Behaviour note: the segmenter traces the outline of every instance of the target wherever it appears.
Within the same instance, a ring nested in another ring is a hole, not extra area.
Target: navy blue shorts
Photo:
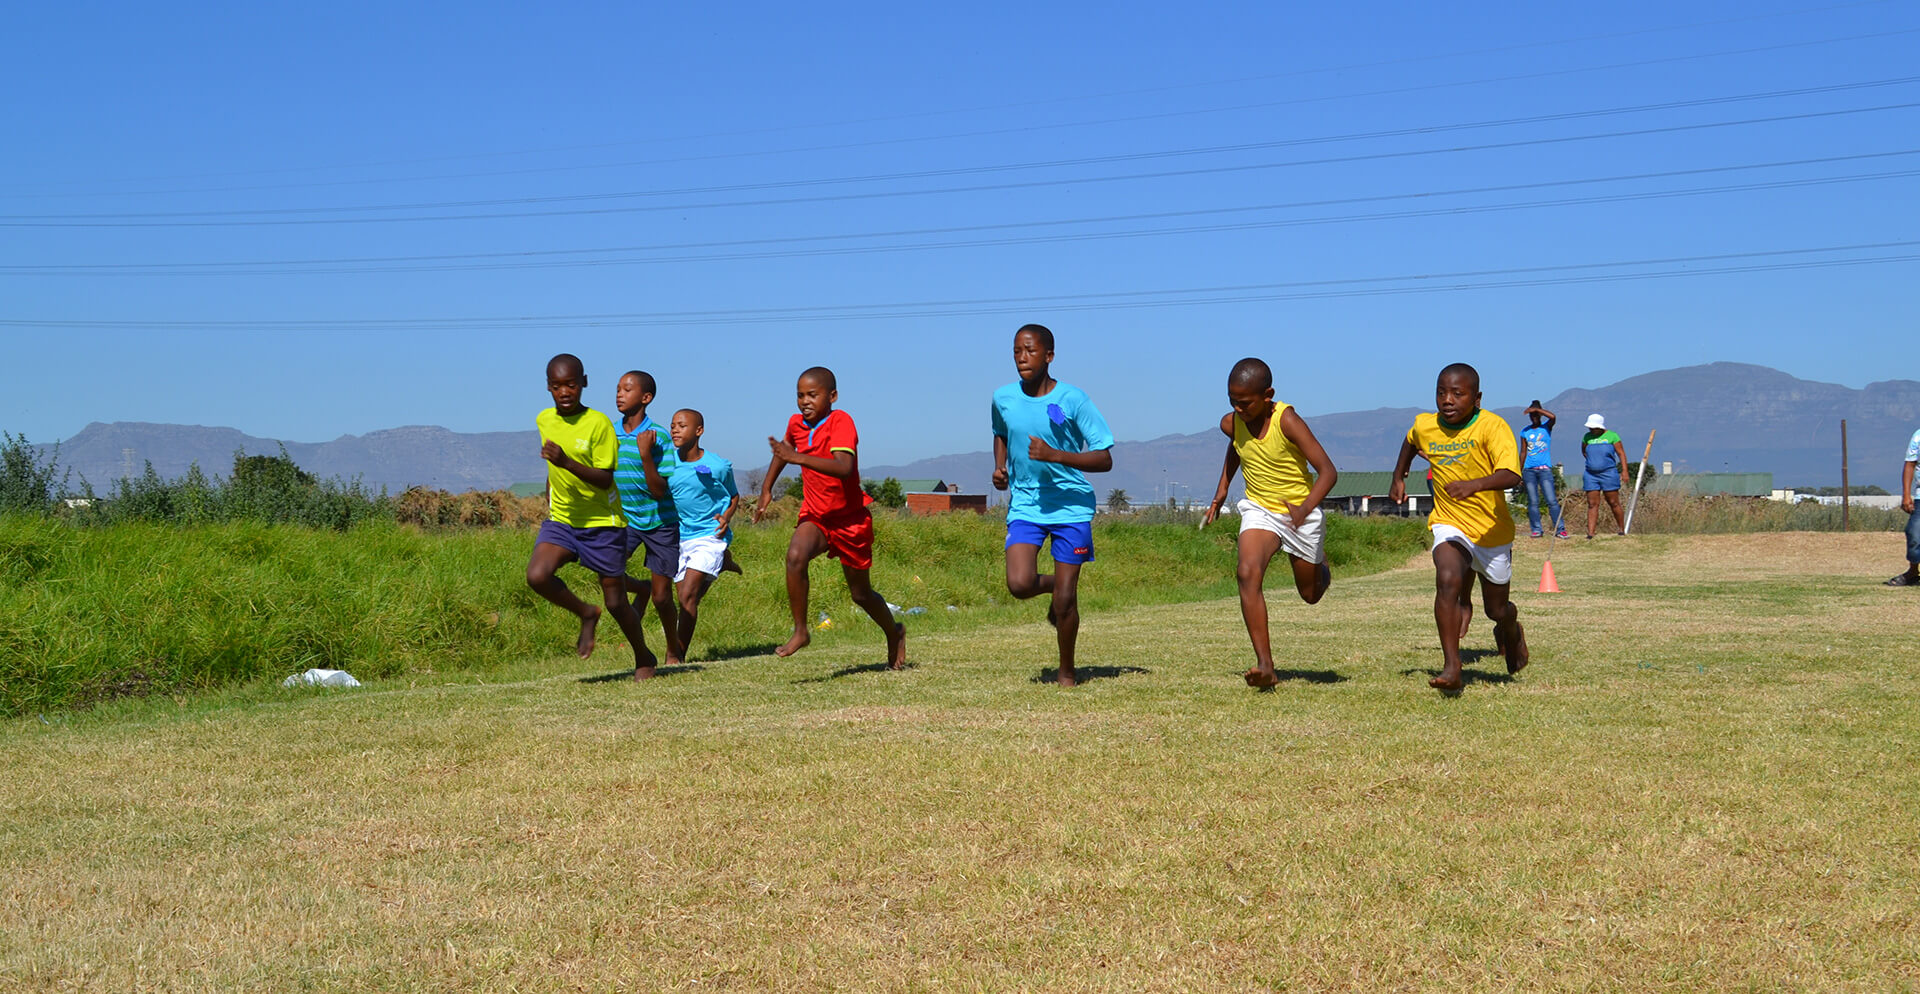
[[[645,549],[643,565],[651,574],[671,577],[677,572],[680,552],[680,540],[678,523],[662,525],[653,529],[645,530],[626,528],[626,551],[629,567],[634,565],[634,555]]]
[[[1091,522],[1047,524],[1011,519],[1007,523],[1006,547],[1021,544],[1041,546],[1051,537],[1051,556],[1057,564],[1080,564],[1092,561],[1094,557]]]
[[[542,523],[537,538],[537,544],[551,544],[567,550],[582,565],[600,576],[623,576],[626,571],[627,547],[624,526],[579,528],[550,520]]]

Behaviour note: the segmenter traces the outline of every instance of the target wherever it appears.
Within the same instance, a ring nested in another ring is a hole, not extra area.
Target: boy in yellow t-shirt
[[[526,573],[527,583],[537,594],[581,619],[576,653],[584,660],[593,654],[597,624],[603,612],[612,614],[634,650],[636,680],[652,676],[657,660],[645,644],[639,618],[625,596],[626,538],[613,481],[618,449],[613,425],[607,416],[580,403],[587,381],[581,361],[571,354],[559,354],[549,361],[546,372],[547,388],[555,404],[535,418],[542,440],[541,457],[548,462],[549,520],[542,523]],[[575,559],[598,575],[603,592],[603,607],[590,605],[576,596],[556,574],[561,566]]]
[[[1243,674],[1248,685],[1268,689],[1278,682],[1271,653],[1267,609],[1262,588],[1266,568],[1280,550],[1287,551],[1299,596],[1308,604],[1318,603],[1330,585],[1330,572],[1325,560],[1323,518],[1319,505],[1338,480],[1338,472],[1304,420],[1289,404],[1275,402],[1271,368],[1259,358],[1245,358],[1236,363],[1228,377],[1228,394],[1233,411],[1222,417],[1219,428],[1230,440],[1216,492],[1201,527],[1218,518],[1236,469],[1243,473],[1247,496],[1237,504],[1240,520],[1236,571],[1243,617],[1256,657],[1256,666]]]
[[[1504,655],[1510,675],[1527,666],[1528,653],[1516,606],[1509,599],[1514,525],[1500,492],[1522,484],[1517,444],[1511,428],[1496,414],[1481,409],[1480,376],[1470,364],[1456,363],[1443,368],[1436,382],[1436,413],[1419,414],[1401,447],[1389,495],[1397,503],[1405,501],[1405,478],[1416,453],[1427,459],[1432,467],[1434,508],[1429,517],[1436,577],[1435,618],[1443,649],[1443,670],[1429,682],[1431,687],[1453,694],[1464,686],[1458,645],[1471,616],[1470,595],[1475,572],[1481,576],[1485,614],[1495,622],[1495,642]]]

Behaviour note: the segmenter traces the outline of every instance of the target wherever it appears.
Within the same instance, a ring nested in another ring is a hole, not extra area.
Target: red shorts
[[[829,557],[840,559],[845,567],[866,570],[872,567],[874,534],[871,514],[864,507],[857,510],[824,518],[803,514],[799,518],[800,523],[811,522],[821,530],[827,541]]]

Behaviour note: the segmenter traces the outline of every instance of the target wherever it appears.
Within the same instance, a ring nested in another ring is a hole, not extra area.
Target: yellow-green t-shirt
[[[612,470],[616,465],[618,444],[612,423],[606,415],[587,407],[571,417],[561,417],[554,408],[546,408],[536,417],[536,424],[542,440],[555,442],[572,458],[590,467]],[[622,526],[616,489],[592,487],[571,472],[548,462],[549,518],[556,522],[578,528]]]
[[[1514,527],[1499,490],[1480,491],[1463,501],[1453,499],[1444,489],[1447,483],[1482,478],[1504,468],[1519,476],[1521,467],[1515,436],[1506,422],[1491,411],[1481,410],[1464,426],[1454,430],[1442,426],[1437,413],[1419,414],[1405,439],[1431,462],[1434,508],[1429,517],[1430,524],[1447,524],[1459,529],[1477,546],[1495,547],[1511,543],[1515,535]]]
[[[1269,420],[1265,437],[1253,438],[1244,421],[1237,415],[1232,417],[1233,432],[1232,445],[1240,460],[1248,499],[1274,514],[1287,514],[1287,505],[1300,505],[1310,496],[1313,480],[1304,453],[1283,432],[1280,420],[1291,405],[1276,403]]]

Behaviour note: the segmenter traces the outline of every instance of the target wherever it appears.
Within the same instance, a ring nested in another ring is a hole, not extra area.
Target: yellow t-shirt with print
[[[1276,403],[1272,411],[1265,436],[1255,439],[1239,415],[1232,416],[1232,447],[1239,458],[1247,497],[1260,507],[1275,514],[1286,514],[1288,506],[1304,503],[1310,495],[1314,478],[1303,451],[1284,435],[1281,425],[1281,418],[1291,405]]]
[[[592,468],[614,469],[617,460],[618,442],[610,418],[598,411],[587,407],[571,417],[563,417],[551,406],[540,413],[535,420],[542,442],[553,441],[575,460]],[[623,526],[615,488],[594,488],[569,471],[548,462],[549,518],[556,522],[578,528]]]
[[[1501,490],[1480,491],[1463,501],[1449,497],[1444,488],[1447,483],[1482,478],[1504,468],[1519,476],[1521,467],[1515,436],[1506,421],[1490,411],[1480,410],[1463,426],[1452,430],[1441,424],[1437,413],[1421,413],[1405,438],[1431,463],[1434,507],[1429,516],[1429,524],[1447,524],[1459,529],[1477,546],[1495,547],[1511,543],[1516,537],[1512,518],[1503,503]]]

